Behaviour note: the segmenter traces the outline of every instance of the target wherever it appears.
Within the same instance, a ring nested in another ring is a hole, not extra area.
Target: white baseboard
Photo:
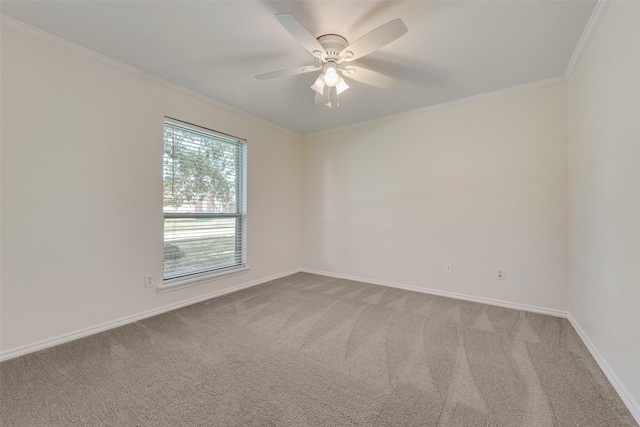
[[[638,424],[640,424],[640,405],[634,399],[620,380],[608,364],[574,317],[569,313],[567,318],[580,337],[591,354],[603,372],[635,419]]]
[[[23,355],[46,349],[51,347],[112,329],[163,313],[254,286],[299,272],[304,272],[336,278],[340,278],[440,296],[537,313],[567,318],[586,346],[637,422],[640,424],[640,406],[633,398],[572,315],[568,312],[486,298],[478,297],[397,283],[303,268],[288,271],[206,294],[144,312],[48,339],[0,353],[0,361],[8,360]]]
[[[8,360],[23,355],[38,351],[88,336],[109,330],[147,318],[183,307],[207,300],[254,286],[273,280],[293,274],[301,271],[299,268],[281,273],[209,293],[182,301],[140,313],[90,327],[44,340],[24,346],[16,348],[0,353],[0,361]]]
[[[301,271],[304,272],[331,277],[351,280],[396,288],[428,294],[441,296],[478,303],[486,304],[519,310],[554,316],[564,318],[568,317],[568,313],[563,311],[509,302],[504,301],[449,292],[403,284],[353,276],[303,268]]]
[[[582,340],[589,351],[635,419],[640,425],[640,407],[623,384],[618,378],[577,322],[569,312],[562,311],[503,301],[431,289],[396,283],[329,272],[303,268],[302,272],[321,275],[329,277],[345,279],[391,287],[468,301],[537,313],[551,315],[556,317],[567,318]]]

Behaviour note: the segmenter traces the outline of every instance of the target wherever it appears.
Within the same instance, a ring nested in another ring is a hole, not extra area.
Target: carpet
[[[5,362],[0,364],[0,419],[3,426],[463,426],[632,426],[637,424],[566,319],[306,273],[299,273]]]

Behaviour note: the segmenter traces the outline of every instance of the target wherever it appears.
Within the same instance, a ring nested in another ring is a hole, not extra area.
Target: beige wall
[[[108,324],[300,268],[563,312],[567,310],[635,413],[640,414],[640,242],[640,49],[640,2],[613,2],[568,84],[559,83],[307,138],[300,138],[122,68],[3,22],[2,28],[1,231],[1,310],[0,351],[4,354],[88,328]],[[153,273],[158,284],[162,274],[161,153],[164,115],[192,122],[249,140],[249,273],[161,295],[143,286],[145,273]],[[494,279],[497,266],[507,269],[504,282]],[[453,274],[444,273],[444,262],[453,262]]]
[[[2,29],[2,228],[1,351],[5,353],[18,348],[214,292],[296,269],[300,267],[301,209],[301,147],[299,138],[229,111],[93,57],[3,22]],[[162,185],[161,181],[163,116],[167,115],[249,140],[248,144],[248,273],[157,296],[154,289],[144,287],[144,275],[152,272],[158,285],[162,276]]]
[[[304,156],[303,266],[308,269],[465,295],[553,310],[567,311],[567,127],[566,83],[557,83],[450,107],[383,121],[306,139]],[[497,267],[506,269],[506,280],[496,280]],[[453,274],[444,273],[445,262],[453,262]]]
[[[640,420],[640,24],[640,2],[614,2],[610,5],[579,65],[570,78],[568,88],[569,112],[569,224],[569,254],[570,288],[569,311],[587,338],[626,392],[626,398],[634,404],[636,417]]]

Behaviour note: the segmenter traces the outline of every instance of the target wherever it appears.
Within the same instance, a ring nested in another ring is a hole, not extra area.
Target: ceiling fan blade
[[[314,36],[292,15],[287,13],[284,13],[275,15],[281,24],[300,44],[316,58],[320,58],[325,49],[322,46]]]
[[[382,74],[365,68],[353,66],[347,66],[342,71],[343,76],[365,84],[385,89],[390,88],[394,83],[394,79]]]
[[[387,23],[371,31],[349,45],[340,52],[340,57],[344,57],[344,61],[347,62],[357,59],[370,53],[382,47],[395,40],[407,32],[408,30],[402,20],[398,18]]]
[[[305,67],[300,67],[272,72],[258,75],[255,76],[256,79],[261,80],[274,78],[293,75],[301,74],[316,71],[323,68],[320,66],[303,66]]]

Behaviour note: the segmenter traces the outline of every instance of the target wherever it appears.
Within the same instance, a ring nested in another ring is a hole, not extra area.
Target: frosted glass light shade
[[[325,85],[325,81],[322,75],[320,75],[311,87],[314,91],[321,95],[323,94]]]
[[[331,67],[330,67],[328,68],[327,68],[324,74],[324,81],[327,86],[331,87],[335,86],[338,82],[340,78],[335,68]]]
[[[349,87],[346,83],[342,77],[339,77],[336,87],[337,94],[339,94],[343,92],[349,88]]]

